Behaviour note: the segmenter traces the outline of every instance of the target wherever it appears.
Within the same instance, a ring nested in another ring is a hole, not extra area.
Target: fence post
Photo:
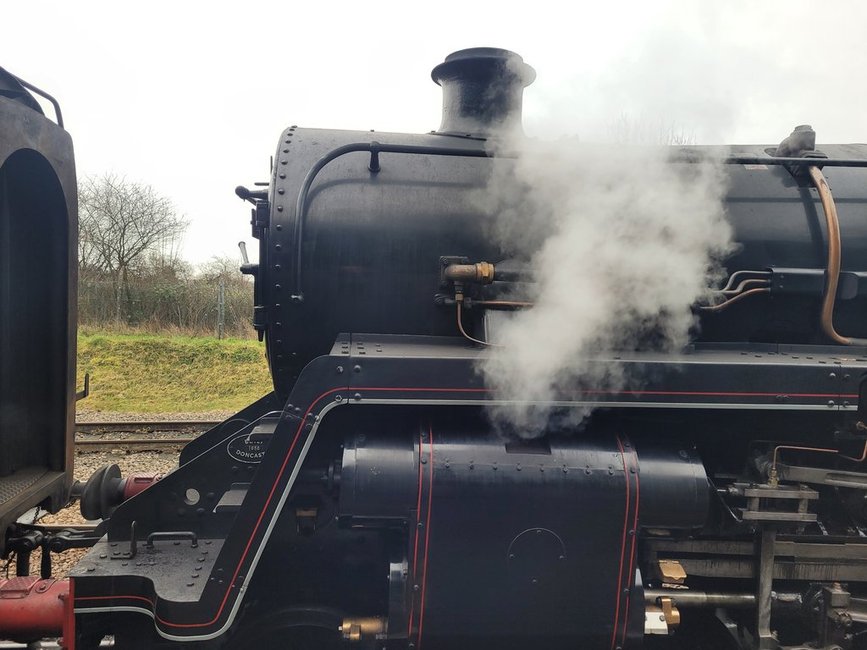
[[[225,322],[225,280],[220,277],[218,288],[218,303],[217,308],[218,314],[217,331],[218,339],[222,340],[224,336]]]

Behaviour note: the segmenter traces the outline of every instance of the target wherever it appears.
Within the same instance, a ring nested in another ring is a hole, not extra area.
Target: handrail
[[[352,143],[335,148],[323,156],[310,168],[301,185],[296,203],[294,231],[294,237],[296,252],[294,285],[295,291],[290,297],[290,301],[298,303],[303,302],[302,279],[302,255],[303,231],[308,205],[309,191],[317,175],[332,161],[347,154],[357,152],[368,152],[372,155],[368,168],[373,175],[380,171],[379,153],[411,154],[460,157],[494,157],[495,153],[482,149],[417,145],[385,144],[374,141]]]
[[[57,125],[64,129],[64,125],[61,111],[59,103],[53,96],[31,84],[23,79],[13,74],[12,76],[23,86],[27,89],[32,91],[46,99],[52,104],[55,111]]]
[[[308,196],[314,180],[327,165],[336,159],[350,153],[359,152],[369,152],[371,156],[368,168],[373,175],[380,171],[379,153],[413,154],[464,157],[487,157],[516,158],[516,154],[495,153],[485,149],[474,149],[418,145],[389,144],[373,141],[351,143],[333,149],[320,158],[309,170],[300,187],[296,203],[294,230],[294,240],[295,246],[294,293],[290,295],[290,301],[297,303],[303,302],[304,298],[302,284],[302,260],[304,225],[308,206]],[[716,160],[724,164],[751,164],[832,167],[867,167],[867,159],[848,159],[796,157],[778,157],[754,155],[732,155]],[[715,160],[712,156],[688,156],[684,153],[682,158],[672,158],[667,162],[676,163],[695,163]]]

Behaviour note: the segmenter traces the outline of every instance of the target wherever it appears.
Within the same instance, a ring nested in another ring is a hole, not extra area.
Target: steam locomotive
[[[668,164],[688,166],[712,155],[726,168],[725,208],[738,246],[725,262],[728,278],[690,345],[677,353],[627,348],[610,360],[642,379],[628,390],[569,389],[556,397],[559,410],[596,409],[579,431],[553,425],[543,437],[504,436],[487,417],[493,397],[476,368],[489,353],[489,318],[512,286],[529,278],[505,264],[485,225],[493,218],[473,199],[502,160],[489,144],[495,128],[520,122],[522,92],[536,74],[518,55],[504,50],[480,48],[454,52],[431,73],[444,92],[440,129],[423,135],[288,128],[281,135],[267,189],[236,189],[252,206],[252,235],[259,240],[258,262],[240,267],[255,280],[253,325],[266,345],[275,390],[183,448],[175,471],[158,480],[121,476],[116,466],[105,467],[83,482],[73,482],[76,301],[76,188],[71,140],[63,127],[46,118],[31,93],[45,94],[6,72],[0,78],[0,555],[17,554],[16,577],[0,578],[0,637],[24,642],[51,637],[67,648],[231,647],[440,649],[529,648],[853,649],[867,647],[867,401],[863,398],[867,360],[867,145],[816,145],[814,131],[801,125],[778,146],[673,147]],[[46,527],[21,516],[36,506],[54,512],[76,498],[85,517],[101,521],[94,531]],[[90,548],[66,580],[51,578],[50,553]],[[28,551],[41,546],[47,559],[32,576]]]

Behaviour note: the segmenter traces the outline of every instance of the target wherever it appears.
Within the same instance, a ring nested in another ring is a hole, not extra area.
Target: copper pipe
[[[842,454],[839,449],[829,448],[823,448],[804,446],[780,445],[775,447],[772,457],[772,462],[769,471],[769,481],[775,485],[777,478],[777,467],[779,450],[783,449],[790,450],[797,450],[824,453],[836,453],[841,458],[858,463],[864,462],[867,458],[867,440],[865,444],[862,454],[859,458],[847,456]],[[856,426],[860,429],[867,429],[867,427],[861,421]]]
[[[841,251],[842,247],[838,216],[834,200],[826,179],[820,169],[816,166],[809,166],[808,170],[811,180],[818,191],[826,221],[828,237],[828,246],[826,276],[821,313],[821,326],[826,335],[835,342],[844,345],[867,345],[867,339],[851,338],[840,335],[835,329],[833,322],[834,308],[841,269]]]
[[[823,448],[804,446],[779,445],[774,448],[772,460],[772,467],[777,466],[778,453],[780,449],[806,451],[826,453],[839,453],[839,449],[831,448]]]
[[[864,462],[867,458],[867,441],[865,441],[865,445],[861,456],[858,458],[847,456],[841,454],[841,458],[843,458],[855,462],[859,463]]]
[[[771,290],[770,288],[755,288],[743,292],[730,298],[727,300],[717,305],[699,307],[701,311],[719,311],[742,299],[751,295],[755,295],[761,293],[770,294]]]
[[[473,300],[472,305],[496,307],[530,308],[534,306],[534,303],[522,301],[500,300]]]
[[[823,453],[834,453],[839,454],[839,449],[829,448],[822,448],[805,446],[779,445],[774,448],[771,465],[768,471],[768,482],[771,486],[776,487],[778,483],[778,475],[777,466],[779,449],[808,451]]]
[[[460,332],[466,339],[474,343],[490,347],[504,347],[504,346],[483,341],[470,336],[465,330],[462,323],[462,299],[457,299],[456,304],[457,324]]]
[[[724,289],[719,291],[720,294],[733,297],[736,296],[745,290],[748,286],[753,285],[764,287],[770,286],[770,281],[765,279],[757,278],[743,280],[736,289],[726,290]]]

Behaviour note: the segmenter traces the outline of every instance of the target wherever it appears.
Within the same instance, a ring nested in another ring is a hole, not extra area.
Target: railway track
[[[149,451],[180,447],[194,440],[197,435],[220,423],[215,421],[198,421],[178,420],[174,421],[106,422],[76,423],[76,435],[75,444],[78,451],[89,452],[109,451],[119,449],[129,452]]]
[[[75,423],[76,432],[83,433],[99,432],[106,433],[119,433],[123,432],[136,433],[145,431],[152,432],[197,431],[202,432],[218,424],[220,421],[211,421],[176,420],[172,421],[127,421]]]

